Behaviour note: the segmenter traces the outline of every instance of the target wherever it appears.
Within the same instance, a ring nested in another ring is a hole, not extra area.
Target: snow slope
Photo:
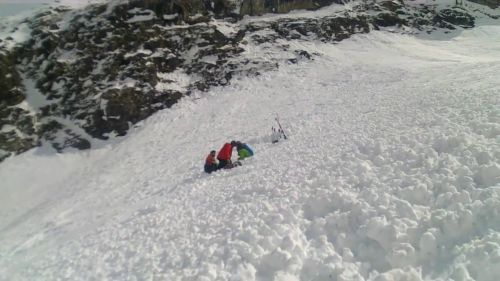
[[[24,42],[30,38],[31,29],[25,20],[40,12],[47,11],[55,7],[62,6],[72,10],[81,9],[88,5],[105,2],[107,0],[24,0],[20,1],[10,0],[0,0],[0,47],[5,47],[9,49],[15,46],[16,44]],[[5,39],[12,38],[9,40]]]
[[[431,41],[385,32],[357,35],[339,44],[325,44],[317,42],[288,42],[292,47],[320,54],[314,61],[302,60],[256,78],[241,78],[229,86],[194,95],[146,120],[127,137],[96,150],[53,155],[42,148],[9,159],[0,165],[0,280],[452,280],[496,280],[500,273],[500,78],[499,26],[482,26],[447,41]],[[246,141],[257,153],[241,167],[208,175],[203,173],[202,166],[206,153],[233,139]],[[268,141],[275,112],[279,114],[290,139],[273,145]],[[263,47],[247,45],[247,56],[269,54]]]

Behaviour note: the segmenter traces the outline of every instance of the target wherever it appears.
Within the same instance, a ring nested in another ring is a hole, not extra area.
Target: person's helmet
[[[211,154],[215,155],[217,153],[215,152],[217,151],[214,150],[210,151],[210,153]]]

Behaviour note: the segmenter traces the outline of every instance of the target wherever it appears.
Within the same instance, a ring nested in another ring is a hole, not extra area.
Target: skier
[[[245,143],[243,143],[239,141],[237,141],[236,144],[236,146],[238,154],[238,160],[241,160],[245,158],[253,156],[254,154],[253,150]]]
[[[237,142],[233,141],[230,143],[225,143],[217,155],[217,159],[219,162],[218,169],[223,169],[221,168],[228,169],[234,167],[231,161],[233,147],[235,147]]]
[[[204,169],[205,172],[210,174],[210,173],[215,171],[218,169],[218,165],[216,159],[215,160],[216,152],[215,150],[212,150],[207,157],[205,162]]]

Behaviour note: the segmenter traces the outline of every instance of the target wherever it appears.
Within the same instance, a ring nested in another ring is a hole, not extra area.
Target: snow
[[[28,15],[40,9],[40,8],[47,7],[48,1],[8,1],[2,0],[0,3],[0,18],[7,18],[15,16],[24,15]]]
[[[53,154],[43,147],[8,159],[0,165],[0,280],[134,280],[495,280],[500,273],[500,137],[499,122],[500,56],[497,25],[462,32],[454,39],[436,41],[384,32],[359,35],[335,45],[317,42],[291,41],[290,47],[320,54],[312,60],[281,66],[278,71],[233,80],[231,86],[216,88],[207,93],[194,93],[169,109],[159,112],[143,122],[127,136],[89,151]],[[207,152],[233,139],[247,142],[257,153],[240,167],[207,175],[201,170]],[[275,113],[279,113],[289,139],[275,144],[269,141]],[[182,83],[191,77],[180,73],[162,74],[160,78]],[[263,46],[246,46],[249,55],[272,56]]]
[[[269,20],[273,21],[277,19],[286,18],[294,18],[298,17],[303,18],[314,18],[327,16],[331,16],[339,12],[350,11],[353,5],[362,3],[362,1],[354,0],[355,1],[345,2],[341,5],[335,4],[329,5],[315,11],[303,10],[293,10],[285,14],[269,13],[259,16],[250,16],[246,15],[241,23],[245,24],[249,22],[260,21],[265,20],[263,21]]]
[[[55,102],[58,100],[49,100],[36,88],[35,81],[25,76],[27,75],[22,75],[22,78],[26,94],[26,99],[22,101],[22,102],[15,106],[30,112],[30,114],[35,115],[40,112],[40,108]],[[54,86],[58,85],[56,82]]]
[[[19,17],[13,16],[4,19],[0,18],[0,47],[5,47],[8,49],[10,49],[16,45],[16,44],[21,43],[29,39],[31,31],[27,23],[21,22],[23,18],[22,16]]]
[[[109,2],[114,2],[119,1],[124,2],[124,0],[73,0],[51,0],[47,2],[49,2],[54,6],[64,6],[68,7],[72,9],[80,9],[92,4],[95,4]]]
[[[179,15],[176,13],[174,14],[164,14],[163,17],[164,20],[172,20],[176,19]]]
[[[155,89],[159,91],[171,90],[182,91],[187,89],[187,87],[193,83],[193,80],[199,79],[194,75],[188,75],[183,69],[178,69],[173,72],[169,73],[158,73],[159,82],[156,84]]]
[[[140,84],[139,81],[132,78],[128,78],[128,77],[123,80],[117,81],[113,81],[108,83],[110,89],[118,89],[129,88],[133,88],[137,85]]]
[[[138,55],[142,55],[149,56],[153,53],[151,52],[153,51],[149,50],[143,48],[141,48],[132,53],[128,53],[123,57],[127,58],[134,57]]]
[[[8,49],[12,48],[17,44],[24,42],[30,38],[31,29],[25,21],[28,18],[39,12],[44,11],[57,6],[64,6],[74,10],[83,8],[88,5],[105,2],[110,0],[33,0],[21,1],[0,0],[0,47],[4,46]],[[65,29],[67,25],[67,21],[71,18],[71,13],[69,13],[66,21],[61,22],[61,23]],[[124,1],[122,0],[113,0],[112,4],[118,1]],[[11,37],[13,38],[10,40],[5,40]]]
[[[211,21],[211,24],[216,27],[216,29],[227,37],[231,37],[235,35],[236,34],[238,30],[235,27],[235,25],[224,21],[214,19],[214,20]]]
[[[147,21],[150,21],[156,18],[156,14],[152,11],[151,10],[147,10],[136,8],[129,10],[128,14],[133,14],[133,17],[127,20],[127,23],[135,23]]]

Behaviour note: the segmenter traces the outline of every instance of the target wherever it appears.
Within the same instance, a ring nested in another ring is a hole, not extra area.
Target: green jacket
[[[241,160],[248,157],[252,156],[248,150],[244,148],[243,148],[239,150],[237,150],[238,154],[238,160]]]

